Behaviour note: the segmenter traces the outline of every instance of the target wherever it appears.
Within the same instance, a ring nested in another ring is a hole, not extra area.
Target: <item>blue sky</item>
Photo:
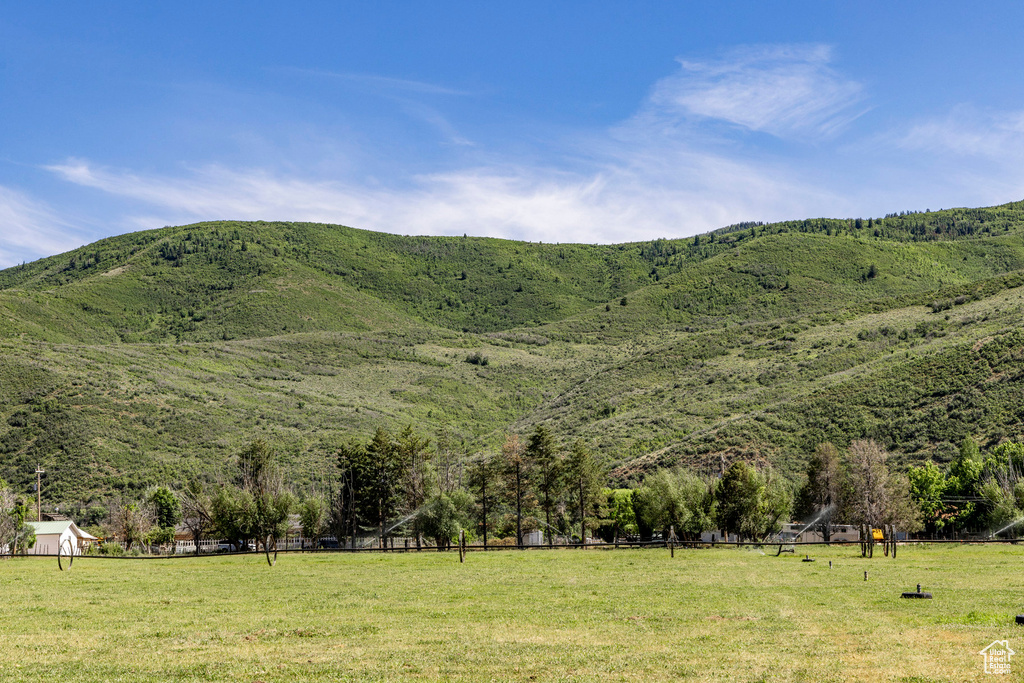
[[[1024,198],[1024,4],[1017,3],[643,2],[409,3],[7,3],[0,11],[0,267],[56,253],[114,234],[212,219],[314,220],[407,234],[473,234],[539,241],[616,242],[692,235],[735,222],[824,216],[867,217],[902,210],[997,204]]]

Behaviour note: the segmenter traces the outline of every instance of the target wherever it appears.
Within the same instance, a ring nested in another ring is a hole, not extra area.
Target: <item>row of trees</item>
[[[926,532],[940,535],[964,531],[1014,532],[1016,524],[1024,521],[1024,443],[1004,442],[983,454],[975,442],[968,438],[963,441],[957,456],[944,469],[930,461],[909,470],[909,480],[913,497],[920,507]]]
[[[184,522],[198,538],[210,533],[235,541],[284,534],[289,511],[298,511],[305,537],[332,536],[343,544],[372,534],[385,542],[390,535],[412,536],[418,547],[425,538],[444,549],[463,530],[486,544],[496,537],[522,544],[526,532],[541,529],[550,545],[556,536],[583,540],[595,533],[608,540],[631,535],[647,538],[674,530],[680,539],[694,539],[715,528],[727,538],[762,539],[778,532],[794,513],[806,520],[816,518],[826,538],[833,523],[893,524],[909,532],[919,528],[921,515],[907,476],[891,470],[886,450],[872,441],[855,441],[845,455],[829,443],[819,447],[810,460],[805,484],[794,494],[791,484],[767,466],[759,468],[742,461],[734,462],[720,478],[705,478],[682,468],[655,471],[634,489],[606,489],[607,472],[581,440],[563,448],[544,426],[538,427],[526,441],[510,434],[498,455],[466,462],[444,445],[432,449],[430,441],[408,427],[395,436],[379,428],[369,440],[345,445],[337,454],[337,474],[321,492],[299,499],[287,491],[267,446],[258,440],[240,456],[238,480],[209,492],[193,482],[180,493]]]
[[[867,525],[874,529],[890,524],[903,531],[943,535],[966,533],[978,535],[1015,534],[1024,523],[1024,444],[1006,441],[983,454],[973,439],[965,438],[956,457],[944,468],[931,461],[902,472],[892,466],[890,454],[879,444],[870,440],[854,441],[844,453],[830,443],[820,444],[811,456],[802,483],[791,497],[789,485],[768,468],[756,469],[743,462],[734,463],[718,481],[706,480],[684,470],[659,471],[648,476],[638,488],[606,492],[609,522],[601,529],[608,538],[618,529],[634,530],[642,536],[673,526],[682,538],[691,538],[712,528],[747,539],[763,538],[778,531],[780,522],[791,517],[813,525],[827,541],[835,524]]]
[[[288,490],[272,449],[258,439],[238,455],[236,473],[229,481],[213,486],[203,484],[197,479],[189,481],[177,491],[165,486],[151,488],[138,500],[122,494],[107,501],[78,510],[78,518],[86,530],[116,544],[105,544],[104,552],[121,552],[149,546],[165,546],[174,543],[176,529],[183,525],[196,539],[223,538],[241,549],[252,539],[280,538],[288,531],[289,516],[295,507],[296,497]],[[0,487],[0,511],[4,503],[4,493]],[[0,514],[0,533],[5,528]],[[0,548],[4,545],[4,536],[0,536]]]
[[[99,535],[116,539],[123,548],[171,542],[176,525],[184,526],[194,539],[218,538],[244,549],[249,541],[281,538],[287,533],[290,515],[297,512],[305,538],[333,536],[342,544],[370,535],[386,539],[393,534],[412,535],[419,546],[425,538],[444,549],[465,529],[472,538],[514,537],[520,545],[525,533],[544,527],[549,544],[555,534],[571,535],[575,529],[581,537],[600,523],[603,514],[601,488],[607,475],[581,440],[562,450],[544,427],[539,427],[525,443],[516,436],[508,437],[498,457],[468,462],[443,443],[432,449],[430,441],[407,428],[395,435],[379,428],[367,442],[353,442],[338,451],[335,475],[319,490],[298,498],[286,484],[271,447],[257,439],[238,456],[237,469],[229,481],[211,485],[194,478],[174,493],[165,486],[150,490],[140,501],[121,498],[109,502],[102,522],[90,528]],[[89,508],[91,516],[104,508]]]
[[[88,526],[87,530],[101,537],[116,539],[126,551],[138,545],[146,546],[173,544],[176,525],[181,521],[181,511],[179,499],[167,486],[151,488],[140,500],[134,500],[122,495],[108,502],[107,508],[99,507],[90,509],[92,525]]]
[[[811,524],[828,540],[834,524],[865,524],[876,527],[892,523],[905,532],[920,529],[921,512],[912,496],[908,477],[890,469],[886,451],[874,441],[854,441],[844,455],[832,444],[821,444],[809,460],[805,481],[794,494],[792,486],[769,467],[757,468],[743,461],[734,462],[720,478],[703,478],[685,469],[661,470],[647,476],[641,485],[633,489],[606,491],[608,520],[601,530],[607,541],[623,531],[645,538],[657,532],[667,535],[672,528],[681,540],[695,540],[703,533],[717,528],[722,534],[722,539],[761,540],[779,532],[783,523],[795,518]]]
[[[810,457],[803,481],[797,488],[769,467],[736,461],[719,477],[702,476],[683,468],[652,472],[630,489],[606,489],[608,473],[583,441],[560,445],[542,425],[525,440],[510,434],[497,455],[471,460],[442,441],[435,444],[407,427],[396,435],[380,428],[366,441],[355,441],[338,450],[333,474],[316,490],[300,497],[289,490],[271,447],[258,439],[238,455],[236,472],[229,480],[212,486],[193,479],[174,492],[165,486],[150,490],[142,501],[117,500],[110,504],[100,534],[117,538],[124,545],[170,543],[176,526],[183,525],[195,539],[222,538],[239,547],[286,535],[291,515],[297,512],[305,538],[334,537],[342,545],[359,537],[400,535],[446,548],[464,529],[472,541],[522,544],[526,533],[540,529],[550,545],[556,536],[577,540],[597,535],[609,541],[628,535],[648,539],[673,529],[680,540],[696,540],[704,532],[718,529],[725,539],[761,540],[778,532],[782,524],[795,518],[816,526],[827,541],[835,524],[893,525],[909,533],[923,528],[930,533],[994,530],[1024,519],[1024,444],[1006,443],[983,455],[973,441],[965,440],[958,456],[944,470],[931,461],[899,473],[884,448],[873,441],[854,441],[846,451],[822,443]],[[23,542],[27,505],[16,502],[5,487],[0,487],[0,546]]]
[[[237,471],[231,481],[211,486],[194,479],[174,494],[164,487],[153,491],[143,501],[114,503],[104,530],[126,545],[158,542],[179,521],[195,539],[217,537],[242,548],[250,540],[277,539],[287,533],[290,514],[297,512],[305,538],[332,536],[345,545],[358,537],[377,536],[383,541],[394,534],[413,536],[418,546],[426,539],[444,549],[464,530],[473,538],[513,537],[522,545],[524,534],[542,527],[550,544],[555,534],[583,537],[602,521],[602,487],[607,475],[581,440],[564,449],[557,445],[546,428],[540,427],[524,442],[512,435],[505,441],[500,456],[469,462],[443,443],[432,449],[430,441],[407,427],[396,435],[379,428],[367,442],[353,442],[340,449],[336,459],[336,474],[319,490],[299,498],[288,489],[270,447],[258,439],[239,455]]]
[[[919,505],[914,499],[907,475],[891,468],[889,453],[880,445],[870,439],[852,442],[845,456],[831,443],[820,444],[809,459],[805,480],[796,497],[795,517],[817,527],[826,541],[830,540],[832,524],[867,525],[871,528],[893,525],[903,531],[912,532],[920,530],[922,514]]]
[[[395,531],[413,536],[418,546],[425,536],[443,548],[463,529],[486,543],[489,537],[514,535],[517,544],[522,544],[524,533],[542,527],[549,544],[555,534],[569,536],[577,529],[581,538],[598,523],[600,515],[600,492],[607,475],[584,443],[579,440],[566,450],[556,444],[546,427],[539,426],[525,443],[513,434],[504,441],[500,456],[466,463],[453,461],[447,448],[430,449],[430,442],[407,427],[395,437],[379,428],[367,443],[355,442],[341,449],[337,460],[338,480],[324,498],[307,498],[300,506],[304,532],[312,536],[327,531],[340,540],[356,538],[372,528],[382,540]]]

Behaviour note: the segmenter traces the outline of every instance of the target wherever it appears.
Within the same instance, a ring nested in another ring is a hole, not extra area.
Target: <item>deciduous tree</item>
[[[716,491],[717,507],[716,518],[722,531],[727,534],[732,533],[744,538],[762,539],[781,530],[781,520],[790,514],[792,503],[792,497],[785,484],[769,469],[759,473],[753,466],[738,460],[731,465],[720,482]]]
[[[132,546],[138,543],[142,543],[153,527],[155,522],[155,515],[149,506],[128,498],[122,495],[111,504],[109,528],[114,536],[123,544],[126,551],[131,550]]]
[[[325,500],[317,495],[309,495],[298,505],[298,512],[304,538],[309,539],[315,542],[320,536],[326,524],[328,508]]]
[[[855,522],[867,525],[869,530],[887,524],[892,524],[906,531],[914,531],[920,528],[920,510],[911,497],[909,481],[905,475],[891,472],[888,466],[888,453],[881,445],[871,440],[860,440],[852,442],[849,449],[850,457],[849,471],[850,479],[850,508]]]
[[[213,497],[211,506],[216,525],[222,536],[233,541],[238,548],[247,540],[254,539],[259,543],[265,544],[270,540],[275,541],[285,535],[288,529],[288,517],[294,504],[294,498],[284,485],[283,476],[276,462],[274,451],[261,439],[256,439],[238,455],[238,486],[222,486]]]

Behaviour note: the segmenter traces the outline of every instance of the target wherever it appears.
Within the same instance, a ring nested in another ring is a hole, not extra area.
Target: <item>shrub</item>
[[[101,544],[98,551],[100,555],[115,556],[120,556],[126,554],[123,548],[120,544],[111,542],[112,543],[105,543]]]
[[[489,360],[488,357],[479,352],[475,352],[468,355],[465,362],[476,365],[481,366],[485,366],[489,364]]]

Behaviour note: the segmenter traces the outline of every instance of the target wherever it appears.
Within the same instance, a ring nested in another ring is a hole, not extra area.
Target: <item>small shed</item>
[[[65,543],[69,544],[75,555],[80,555],[85,548],[99,539],[82,530],[71,520],[57,521],[29,522],[27,523],[35,529],[36,539],[34,547],[27,550],[27,554],[56,555],[61,547]]]

